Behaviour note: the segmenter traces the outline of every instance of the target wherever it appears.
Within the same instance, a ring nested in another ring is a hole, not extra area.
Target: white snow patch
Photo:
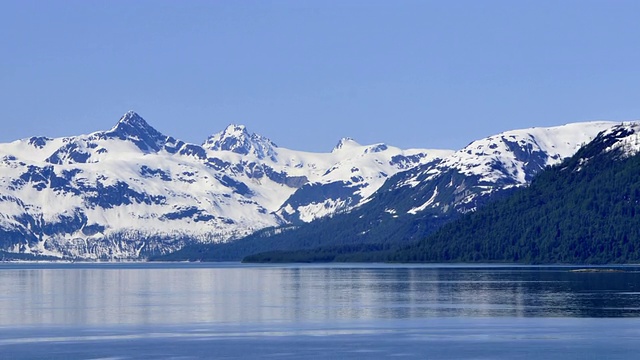
[[[428,200],[423,204],[421,206],[410,209],[407,213],[414,215],[415,215],[419,212],[421,212],[428,208],[431,204],[433,204],[438,194],[438,188],[436,187],[432,195],[429,200]]]

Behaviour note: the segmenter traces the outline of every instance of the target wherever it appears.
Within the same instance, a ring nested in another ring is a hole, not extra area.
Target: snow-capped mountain
[[[268,139],[249,132],[244,126],[231,125],[223,131],[208,138],[202,146],[183,142],[160,133],[134,112],[127,112],[111,130],[64,138],[35,137],[0,145],[0,251],[31,253],[68,257],[99,258],[134,258],[175,250],[190,242],[220,242],[239,237],[258,229],[294,221],[307,221],[339,211],[345,211],[364,202],[391,176],[401,171],[437,162],[453,152],[446,150],[403,150],[382,144],[364,146],[346,138],[330,153],[310,153],[281,148]]]
[[[436,164],[417,167],[409,171],[398,174],[390,180],[381,191],[393,192],[396,199],[406,199],[399,203],[388,205],[388,212],[393,214],[404,213],[415,215],[427,211],[434,214],[445,213],[452,210],[462,213],[473,211],[491,195],[497,192],[528,184],[536,173],[548,166],[557,164],[576,153],[580,147],[594,139],[599,133],[614,126],[615,122],[586,122],[546,128],[533,128],[509,131],[472,142],[464,148],[452,154]]]

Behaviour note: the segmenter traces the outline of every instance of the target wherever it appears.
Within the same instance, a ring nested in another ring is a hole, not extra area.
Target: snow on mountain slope
[[[275,150],[278,146],[270,140],[257,134],[250,134],[244,125],[237,125],[231,124],[225,130],[209,137],[202,146],[213,151],[229,151],[240,154],[245,155],[251,154],[260,159],[268,158],[277,162],[277,154]]]
[[[611,155],[613,159],[624,159],[638,155],[640,152],[640,121],[629,121],[613,126],[602,132],[586,147],[582,148],[577,154],[578,160],[577,164],[569,164],[563,169],[570,169],[573,171],[579,171],[595,157],[602,155]]]
[[[480,175],[484,181],[497,182],[501,180],[523,184],[527,183],[535,172],[547,166],[559,163],[563,159],[571,156],[582,146],[593,139],[598,133],[616,124],[612,122],[591,122],[587,123],[576,123],[547,128],[533,128],[509,131],[473,142],[463,149],[457,152],[438,165],[438,168],[458,169],[464,175]]]
[[[342,139],[330,154],[315,154],[295,152],[284,149],[280,152],[282,159],[286,159],[287,172],[292,175],[306,171],[309,182],[296,191],[276,212],[287,221],[301,220],[305,222],[340,211],[345,211],[357,206],[378,190],[391,175],[417,166],[436,162],[453,152],[449,150],[421,150],[417,149],[405,150],[383,144],[363,146],[350,139]]]
[[[13,252],[27,252],[68,257],[101,258],[133,258],[175,250],[190,242],[226,241],[265,227],[278,225],[295,218],[290,214],[304,214],[296,219],[308,220],[353,206],[376,191],[388,176],[450,154],[450,151],[414,150],[406,151],[383,145],[341,147],[328,154],[305,153],[278,147],[268,139],[248,132],[244,126],[231,125],[222,132],[208,138],[202,146],[186,143],[160,133],[134,112],[127,112],[111,130],[73,137],[55,139],[36,137],[0,145],[0,249]]]
[[[529,183],[534,175],[545,167],[560,163],[563,159],[572,155],[582,146],[595,138],[598,133],[614,126],[615,122],[586,122],[546,128],[534,128],[509,131],[475,141],[436,164],[417,168],[410,172],[399,174],[397,180],[385,191],[395,191],[409,199],[400,206],[389,205],[389,209],[414,215],[430,209],[438,213],[454,210],[462,213],[472,211],[490,195],[497,191],[506,190]]]
[[[640,122],[626,122],[610,128],[600,133],[594,142],[598,142],[601,147],[603,152],[612,152],[617,150],[621,151],[623,157],[629,157],[637,155],[640,151]],[[588,161],[588,158],[583,158],[583,161]]]

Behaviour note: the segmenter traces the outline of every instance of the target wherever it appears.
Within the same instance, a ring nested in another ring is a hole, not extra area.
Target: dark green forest
[[[310,249],[286,251],[270,251],[246,256],[242,262],[257,263],[264,263],[268,262],[273,263],[311,263],[334,262],[385,262],[393,251],[398,247],[390,244],[355,244],[353,245],[327,246]]]

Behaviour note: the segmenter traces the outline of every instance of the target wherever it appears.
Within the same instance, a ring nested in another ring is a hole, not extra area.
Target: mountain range
[[[507,197],[519,189],[527,186],[537,174],[549,167],[560,163],[577,152],[581,147],[596,138],[597,134],[616,125],[611,122],[586,122],[547,128],[534,128],[509,131],[472,142],[464,148],[449,155],[438,161],[417,166],[389,177],[383,186],[361,204],[347,212],[333,216],[321,218],[306,224],[291,225],[265,229],[233,242],[213,245],[191,245],[162,259],[169,260],[200,260],[213,261],[240,260],[249,255],[258,253],[323,248],[322,253],[336,253],[369,250],[371,245],[384,249],[421,240],[448,223],[467,213],[471,213],[491,202]]]
[[[330,153],[313,153],[281,148],[268,138],[249,132],[243,125],[232,125],[204,140],[202,145],[191,144],[160,133],[135,112],[129,111],[110,130],[63,138],[34,137],[0,145],[0,250],[5,254],[21,254],[76,259],[142,259],[200,246],[210,246],[225,259],[238,259],[252,252],[316,246],[410,241],[420,239],[458,216],[475,211],[486,204],[530,183],[536,173],[571,156],[600,133],[617,125],[612,122],[584,122],[555,127],[514,130],[474,141],[461,150],[412,149],[404,150],[385,144],[361,145],[351,138],[342,138]],[[224,257],[225,248],[234,249],[230,257]]]
[[[101,259],[133,259],[171,252],[193,243],[214,243],[231,241],[263,228],[306,222],[332,214],[347,211],[363,203],[383,185],[390,176],[422,165],[435,164],[450,155],[453,151],[424,149],[402,150],[385,144],[363,145],[345,137],[330,153],[311,153],[281,148],[267,138],[251,133],[243,125],[230,125],[223,131],[210,136],[201,145],[191,144],[163,134],[151,126],[135,112],[129,111],[111,129],[78,136],[60,138],[34,137],[0,145],[0,250],[4,252],[68,258]]]

